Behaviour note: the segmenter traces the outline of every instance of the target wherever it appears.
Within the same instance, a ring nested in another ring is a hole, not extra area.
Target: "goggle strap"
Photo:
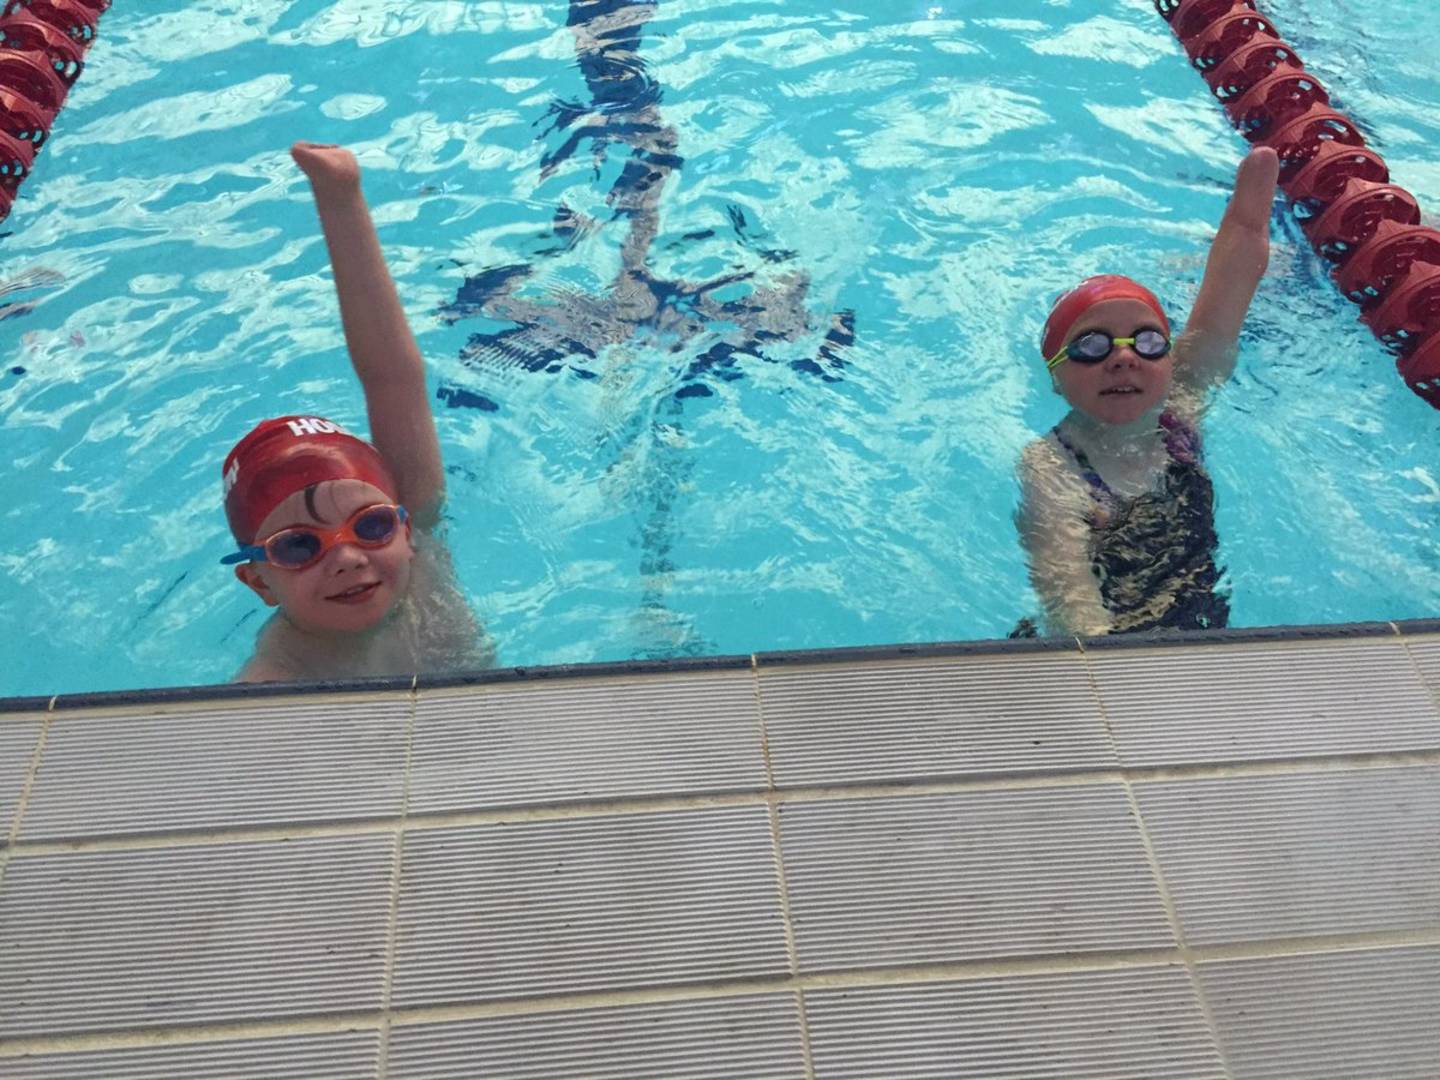
[[[265,546],[251,546],[242,546],[239,550],[223,557],[219,562],[223,565],[235,565],[240,563],[258,561],[263,562],[267,561]],[[394,507],[398,521],[398,526],[403,526],[408,520],[408,514],[404,506],[398,504]],[[375,507],[364,508],[353,515],[351,520],[368,510]]]
[[[264,547],[251,546],[246,546],[224,557],[220,561],[222,565],[232,565],[264,558]]]

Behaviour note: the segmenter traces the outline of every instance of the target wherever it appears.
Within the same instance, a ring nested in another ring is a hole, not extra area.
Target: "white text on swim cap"
[[[295,436],[299,437],[307,435],[343,433],[342,429],[337,425],[325,419],[316,417],[301,417],[287,421],[288,425]]]

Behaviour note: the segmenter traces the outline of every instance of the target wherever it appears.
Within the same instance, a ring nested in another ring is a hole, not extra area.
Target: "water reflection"
[[[625,226],[618,271],[603,290],[550,289],[537,299],[521,292],[538,268],[529,262],[493,266],[471,273],[439,315],[447,324],[478,316],[512,324],[504,329],[471,334],[459,358],[473,370],[508,368],[595,380],[603,367],[671,356],[674,377],[666,381],[639,429],[609,448],[618,460],[633,453],[633,440],[644,440],[643,466],[633,475],[626,494],[637,521],[641,598],[632,629],[640,656],[698,655],[715,648],[694,625],[668,608],[666,598],[674,573],[674,505],[695,470],[683,429],[683,400],[712,396],[711,381],[742,379],[746,362],[781,363],[824,382],[840,380],[856,332],[852,311],[834,312],[815,353],[799,359],[781,359],[774,350],[816,334],[809,311],[810,276],[797,264],[799,252],[766,246],[739,205],[726,208],[735,239],[758,255],[773,277],[742,269],[704,280],[664,277],[651,266],[666,185],[684,165],[677,132],[662,114],[663,91],[641,56],[644,27],[656,14],[656,0],[571,0],[567,22],[589,100],[551,102],[540,138],[559,140],[541,159],[541,182],[588,147],[597,179],[611,150],[628,155],[605,200],[615,222]],[[557,207],[539,259],[564,253],[604,226],[563,204]],[[455,381],[440,387],[439,398],[450,406],[496,412],[501,404],[481,390]],[[681,236],[678,245],[711,240],[716,230],[702,229]]]
[[[630,152],[606,199],[615,220],[626,223],[619,271],[602,293],[552,290],[538,300],[521,295],[522,286],[536,271],[534,264],[495,265],[470,274],[440,316],[450,323],[478,315],[514,324],[504,330],[472,334],[460,357],[468,367],[501,366],[594,379],[596,362],[606,348],[636,341],[663,343],[664,351],[681,358],[673,391],[678,398],[709,396],[708,378],[741,379],[744,359],[778,362],[766,349],[799,340],[814,332],[808,312],[809,273],[791,266],[798,252],[755,245],[751,224],[740,206],[729,207],[730,224],[738,241],[756,251],[768,266],[783,267],[772,280],[761,280],[754,271],[739,271],[703,281],[664,278],[653,272],[648,262],[660,228],[660,206],[668,180],[684,165],[676,132],[661,116],[662,91],[640,56],[643,26],[654,17],[657,0],[572,0],[567,24],[573,35],[578,66],[591,96],[587,102],[554,101],[545,117],[549,124],[541,136],[562,135],[562,144],[542,157],[541,179],[550,176],[587,143],[596,161],[596,176],[611,145]],[[831,314],[823,342],[813,357],[787,361],[792,368],[830,382],[840,378],[855,331],[852,311]],[[555,242],[541,256],[566,252],[600,224],[562,204],[556,209],[548,236]],[[494,411],[499,403],[462,384],[442,386],[441,396],[448,404]],[[712,239],[713,229],[684,234],[681,243]]]

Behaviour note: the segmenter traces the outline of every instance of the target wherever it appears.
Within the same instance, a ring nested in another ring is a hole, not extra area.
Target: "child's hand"
[[[291,146],[291,155],[310,181],[317,193],[358,190],[360,183],[360,170],[354,155],[344,148],[331,144],[322,144],[300,141]]]
[[[1278,156],[1271,147],[1257,147],[1251,151],[1241,163],[1237,171],[1233,196],[1228,206],[1222,226],[1229,224],[1263,234],[1268,238],[1271,212],[1279,170]]]
[[[1257,147],[1246,156],[1237,170],[1234,189],[1211,247],[1201,287],[1182,336],[1175,342],[1175,381],[1201,399],[1211,387],[1229,378],[1235,366],[1239,336],[1251,302],[1268,263],[1271,219],[1279,168],[1277,153],[1270,147]]]

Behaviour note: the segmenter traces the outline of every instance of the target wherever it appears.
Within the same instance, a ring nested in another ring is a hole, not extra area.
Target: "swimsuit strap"
[[[1167,409],[1160,414],[1159,423],[1164,432],[1165,445],[1172,460],[1182,465],[1196,465],[1201,457],[1201,446],[1199,434],[1196,428],[1184,421]]]
[[[1113,498],[1114,495],[1108,485],[1093,467],[1084,452],[1070,442],[1061,431],[1059,425],[1052,429],[1052,434],[1061,447],[1069,453],[1084,477],[1091,486],[1091,494],[1098,499],[1104,496]]]
[[[1201,454],[1200,438],[1197,430],[1168,409],[1160,414],[1158,421],[1162,431],[1167,452],[1173,463],[1183,466],[1193,466],[1198,464]],[[1057,424],[1052,430],[1052,434],[1061,447],[1069,453],[1084,477],[1091,486],[1093,495],[1098,498],[1102,495],[1115,498],[1114,492],[1094,468],[1085,453],[1065,437]]]

